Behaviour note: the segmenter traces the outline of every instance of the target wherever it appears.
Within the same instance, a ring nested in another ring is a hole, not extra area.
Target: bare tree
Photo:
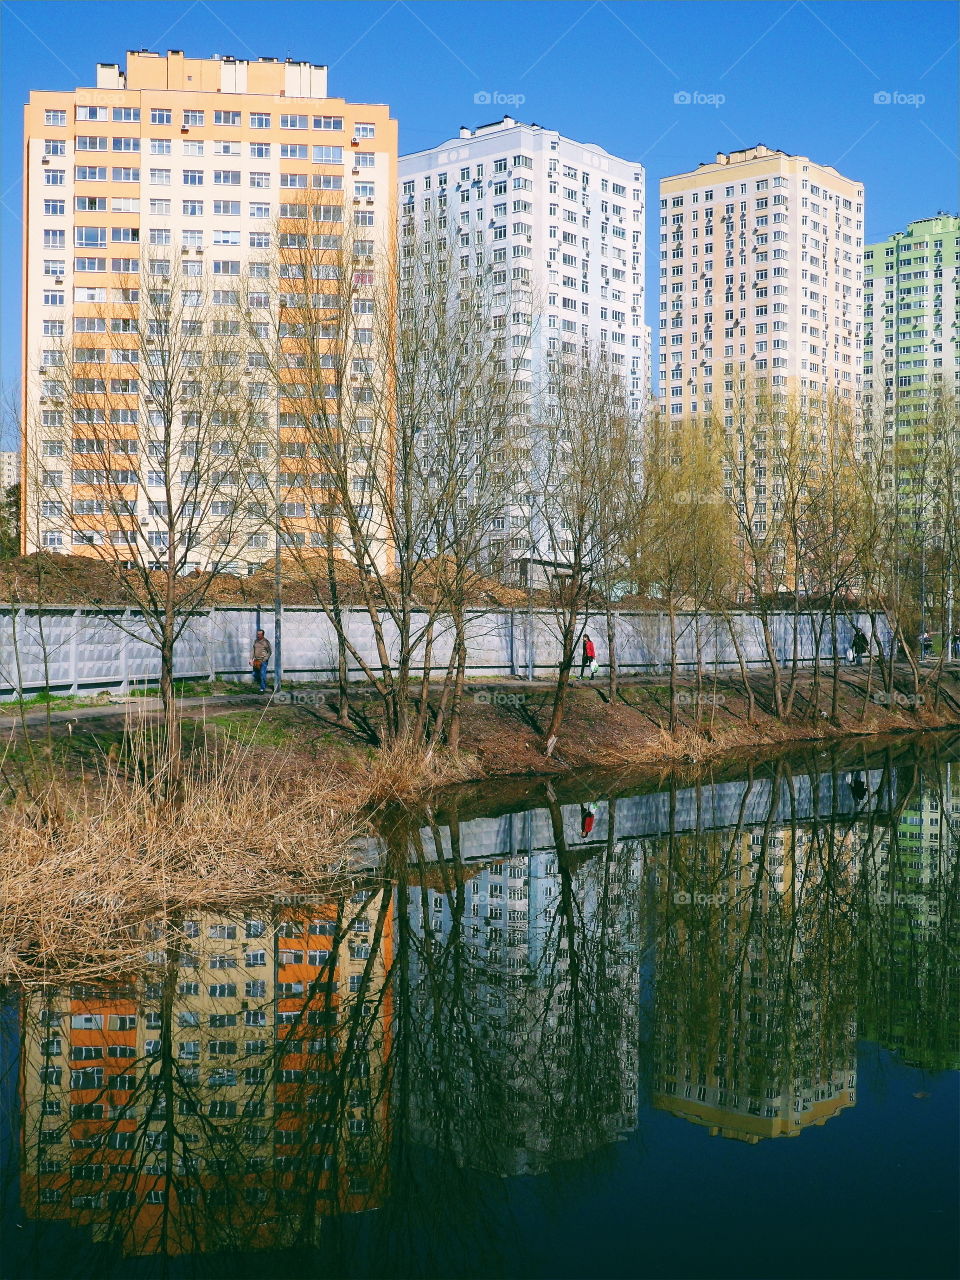
[[[528,438],[527,495],[531,548],[539,548],[545,583],[560,639],[559,670],[544,742],[546,754],[552,756],[563,718],[576,650],[598,587],[611,587],[625,539],[638,463],[637,433],[624,378],[609,364],[604,351],[591,356],[553,361]],[[534,556],[531,552],[528,573],[534,573]]]
[[[111,591],[131,612],[110,615],[112,624],[157,649],[170,763],[174,766],[180,751],[174,682],[175,646],[194,614],[204,605],[212,575],[244,564],[247,539],[270,518],[270,510],[243,500],[260,495],[264,462],[271,451],[267,431],[268,383],[246,384],[240,377],[250,339],[246,283],[228,278],[212,286],[205,275],[188,273],[187,263],[160,249],[139,274],[134,259],[112,306],[94,305],[74,317],[74,331],[44,352],[35,387],[28,390],[27,542],[30,547],[71,548],[102,561],[110,576]]]
[[[721,465],[709,431],[689,422],[673,422],[657,416],[648,424],[643,460],[644,479],[649,495],[645,521],[630,544],[634,581],[664,602],[669,624],[670,660],[670,731],[677,726],[680,626],[679,612],[684,608],[693,608],[698,690],[701,676],[699,611],[722,601],[736,578],[729,515],[723,498]]]
[[[285,541],[337,635],[341,722],[346,722],[348,661],[364,675],[380,701],[381,717],[373,732],[386,743],[408,740],[429,750],[445,738],[456,747],[466,660],[465,610],[489,553],[490,533],[510,492],[513,449],[509,430],[517,412],[516,383],[521,364],[505,352],[504,328],[517,294],[505,271],[461,269],[449,239],[418,237],[412,223],[402,226],[399,243],[374,250],[366,241],[345,247],[316,228],[327,207],[304,204],[279,230],[279,329],[261,354],[277,378],[285,436],[280,451],[322,461],[323,473],[303,469],[300,495],[285,490],[279,519]],[[366,615],[376,659],[363,649],[342,606],[343,582]],[[439,706],[431,705],[430,684],[433,675],[442,677]],[[339,282],[337,294],[318,292],[324,280]],[[449,636],[448,657],[437,659],[439,641]],[[524,343],[532,322],[528,305]]]

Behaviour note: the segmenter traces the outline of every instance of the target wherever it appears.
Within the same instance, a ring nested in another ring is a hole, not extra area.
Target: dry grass
[[[379,749],[372,757],[359,763],[351,775],[351,782],[366,803],[375,806],[413,799],[434,788],[477,778],[482,773],[475,758],[465,753],[453,753],[443,750],[428,752],[419,744],[406,738]]]
[[[829,719],[781,721],[758,712],[755,724],[717,720],[712,727],[681,724],[671,733],[667,728],[651,726],[649,731],[595,751],[594,760],[601,767],[689,766],[707,764],[733,752],[745,753],[757,748],[809,741],[824,741],[853,736],[867,736],[892,732],[915,732],[921,729],[943,728],[957,722],[952,717],[923,709],[918,716],[894,710],[872,708],[864,721],[847,712],[837,724]]]
[[[163,772],[131,769],[131,761],[105,761],[101,773],[68,793],[60,790],[9,806],[0,833],[0,974],[26,981],[87,972],[103,973],[124,967],[149,948],[146,925],[149,920],[190,908],[216,909],[271,895],[333,888],[349,869],[360,822],[348,816],[352,799],[339,784],[294,770],[282,752],[251,752],[233,743],[186,765],[172,800],[163,796]]]

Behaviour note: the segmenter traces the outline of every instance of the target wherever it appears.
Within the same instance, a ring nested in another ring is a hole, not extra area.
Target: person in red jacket
[[[580,677],[581,679],[585,678],[585,673],[589,670],[591,675],[596,671],[596,653],[594,644],[589,634],[585,634],[583,640],[582,659]]]
[[[581,804],[581,838],[586,839],[591,835],[595,824],[595,806],[591,803]]]

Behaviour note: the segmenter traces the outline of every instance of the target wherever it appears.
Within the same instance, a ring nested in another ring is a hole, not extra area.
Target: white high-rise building
[[[505,284],[528,289],[534,310],[533,338],[528,350],[532,386],[541,374],[546,352],[608,349],[611,363],[628,377],[638,411],[648,390],[649,339],[644,320],[644,170],[640,164],[615,157],[594,144],[576,142],[538,125],[507,118],[469,130],[434,147],[402,157],[398,166],[401,216],[413,217],[423,231],[450,235],[458,226],[462,265],[502,268]]]
[[[0,495],[12,486],[20,482],[20,454],[15,451],[0,451]]]
[[[473,129],[462,127],[457,137],[399,159],[399,209],[402,225],[423,238],[450,244],[462,270],[485,274],[493,286],[494,314],[499,295],[504,315],[492,317],[501,326],[520,395],[528,391],[531,403],[549,380],[550,357],[604,358],[622,375],[630,394],[630,408],[639,415],[645,408],[650,386],[650,332],[644,321],[645,175],[642,165],[613,156],[597,145],[570,140],[558,132],[508,117]],[[523,577],[522,557],[528,537],[493,533],[489,545],[494,557],[514,560]],[[564,550],[534,533],[535,548],[549,567]],[[497,526],[517,534],[526,521],[520,511],[505,514]]]

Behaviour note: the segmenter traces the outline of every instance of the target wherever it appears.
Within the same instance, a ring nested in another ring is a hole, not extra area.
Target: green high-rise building
[[[942,392],[957,396],[960,389],[960,216],[942,213],[913,222],[881,243],[864,246],[864,299],[863,384],[864,428],[875,446],[911,443],[918,426],[926,420],[931,403]]]

